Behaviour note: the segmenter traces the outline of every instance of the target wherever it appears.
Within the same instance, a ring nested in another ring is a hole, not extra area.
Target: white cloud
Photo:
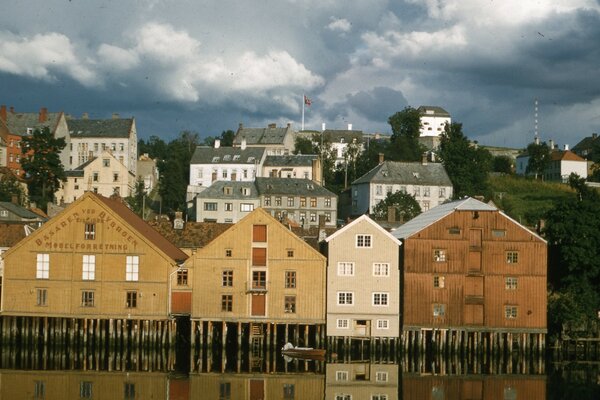
[[[113,68],[119,70],[129,70],[139,65],[139,58],[137,54],[131,50],[127,50],[114,46],[106,44],[102,44],[98,50],[99,63],[105,64],[109,68]]]
[[[327,29],[331,30],[332,31],[338,31],[344,33],[351,31],[352,25],[347,19],[343,18],[338,18],[340,19],[333,17],[330,18],[331,22],[327,25]]]
[[[76,52],[69,38],[64,35],[57,33],[38,34],[31,37],[18,38],[11,34],[4,32],[0,32],[0,71],[7,72],[13,74],[51,81],[57,79],[58,75],[64,74],[76,80],[86,86],[92,86],[96,84],[96,75],[85,62],[80,61],[75,54]]]

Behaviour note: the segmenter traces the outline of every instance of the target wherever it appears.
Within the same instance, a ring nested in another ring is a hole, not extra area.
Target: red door
[[[266,314],[266,298],[265,294],[252,294],[252,310],[251,315],[254,316],[265,316]]]

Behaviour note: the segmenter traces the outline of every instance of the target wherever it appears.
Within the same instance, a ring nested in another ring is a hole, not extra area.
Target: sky
[[[388,117],[407,106],[436,105],[447,110],[468,138],[489,146],[524,147],[533,140],[535,129],[535,98],[538,102],[538,132],[542,140],[571,146],[600,129],[600,4],[598,0],[142,0],[4,0],[0,20],[0,102],[20,112],[36,112],[42,107],[80,117],[85,111],[93,118],[110,118],[112,113],[135,118],[140,139],[156,135],[169,142],[184,130],[197,131],[201,137],[220,135],[223,130],[236,130],[240,122],[249,127],[291,123],[297,131],[301,128],[302,100],[304,93],[313,103],[305,109],[305,129],[347,129],[348,125],[364,132],[390,133]]]

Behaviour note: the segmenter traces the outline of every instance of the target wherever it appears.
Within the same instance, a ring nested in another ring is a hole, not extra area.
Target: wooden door
[[[469,258],[468,271],[471,272],[481,272],[481,252],[479,251],[470,251],[469,254]]]
[[[470,239],[470,247],[475,248],[480,248],[482,243],[482,230],[480,229],[470,229],[469,237]]]
[[[249,384],[250,386],[250,397],[249,395],[250,400],[262,400],[265,398],[264,381],[265,380],[261,380],[251,379]]]
[[[466,325],[483,325],[484,321],[484,308],[483,304],[465,304],[464,315],[464,321]]]
[[[469,400],[478,400],[483,399],[483,381],[479,380],[464,380],[462,390],[462,399]]]
[[[252,294],[252,306],[251,315],[254,316],[265,316],[266,314],[266,295],[264,294]]]

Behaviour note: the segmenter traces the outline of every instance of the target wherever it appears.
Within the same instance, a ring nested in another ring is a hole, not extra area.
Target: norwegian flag
[[[312,102],[310,98],[308,98],[305,94],[304,96],[304,104],[307,106],[311,106]]]

